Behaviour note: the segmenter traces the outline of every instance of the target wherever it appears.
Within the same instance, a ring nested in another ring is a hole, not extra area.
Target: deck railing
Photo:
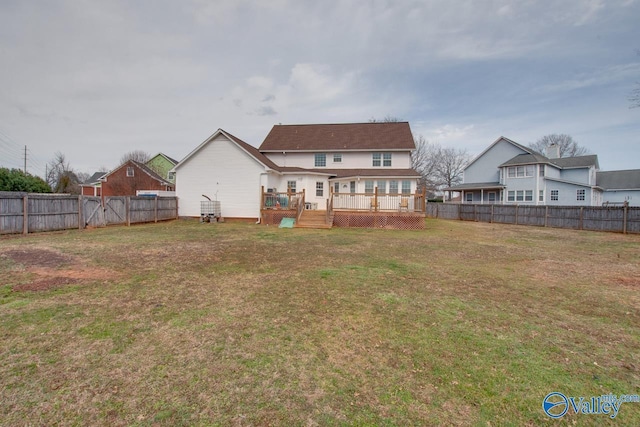
[[[379,212],[377,211],[424,212],[424,195],[419,193],[413,194],[387,194],[365,193],[333,193],[331,198],[333,210],[364,211]]]
[[[304,206],[304,192],[295,193],[293,192],[263,192],[262,195],[262,204],[261,202],[262,209],[273,209],[294,210],[298,211],[301,204]]]

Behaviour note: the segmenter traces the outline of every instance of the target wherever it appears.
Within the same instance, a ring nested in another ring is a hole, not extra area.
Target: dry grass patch
[[[574,396],[640,393],[640,288],[640,237],[460,222],[428,221],[426,231],[412,232],[381,230],[282,230],[272,227],[237,224],[200,224],[194,220],[171,223],[48,234],[0,240],[0,321],[4,327],[0,340],[0,418],[5,424],[120,425],[536,425],[549,421],[540,408],[543,396],[555,390]],[[565,418],[583,425],[640,424],[640,405],[625,404],[615,421],[596,415]],[[67,278],[72,282],[27,293],[28,284]]]

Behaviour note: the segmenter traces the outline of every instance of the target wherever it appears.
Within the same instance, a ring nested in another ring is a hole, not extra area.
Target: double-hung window
[[[296,181],[294,180],[290,180],[292,181],[287,181],[287,184],[288,192],[295,193],[296,193]]]
[[[383,166],[386,167],[391,167],[392,165],[392,153],[383,153]]]
[[[316,182],[316,196],[319,197],[323,197],[323,182]]]
[[[365,183],[365,193],[368,194],[373,194],[374,192],[374,181],[370,180],[366,180]]]
[[[314,166],[317,167],[326,167],[326,153],[316,153],[315,155],[314,162]]]
[[[411,194],[411,181],[409,180],[403,180],[402,183],[402,194],[407,195],[407,194]]]
[[[378,190],[378,194],[386,194],[386,181],[377,181]]]
[[[132,167],[127,167],[126,172],[126,176],[129,177],[134,177],[134,168]]]
[[[342,161],[342,154],[340,153],[337,153],[333,154],[333,162],[336,163],[341,163]]]
[[[380,153],[372,153],[372,166],[375,167],[380,167],[381,165],[382,154]]]
[[[390,180],[389,183],[389,194],[398,194],[398,181],[396,180]]]

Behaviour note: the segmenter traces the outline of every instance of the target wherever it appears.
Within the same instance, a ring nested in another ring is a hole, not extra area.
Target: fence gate
[[[105,197],[104,207],[104,211],[105,221],[106,225],[119,224],[127,224],[127,206],[126,197]]]
[[[83,216],[84,226],[95,227],[102,227],[106,226],[104,208],[103,210],[102,201],[100,197],[82,197],[83,207]]]

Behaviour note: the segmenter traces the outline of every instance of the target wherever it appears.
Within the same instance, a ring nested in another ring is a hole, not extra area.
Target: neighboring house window
[[[514,202],[515,200],[515,191],[511,190],[507,192],[509,193],[508,194],[507,201],[510,202]]]
[[[386,181],[377,181],[378,190],[378,194],[385,194],[386,192]]]
[[[326,165],[326,154],[324,153],[316,153],[315,156],[314,166],[317,167],[325,167]]]
[[[516,193],[516,201],[524,201],[524,191],[522,190],[517,190]]]
[[[586,192],[585,189],[581,189],[577,190],[577,201],[583,201],[585,200],[585,196]]]
[[[175,174],[177,173],[173,172],[168,172],[168,180],[174,180],[175,178]]]
[[[526,190],[525,193],[525,201],[528,202],[532,202],[533,200],[533,190]]]
[[[403,180],[402,183],[402,194],[411,194],[411,181],[409,180]]]
[[[398,194],[398,181],[394,180],[390,180],[389,183],[389,194]]]
[[[126,174],[127,177],[134,177],[134,168],[132,167],[127,167]]]
[[[319,197],[323,197],[323,182],[316,182],[316,196]]]
[[[368,194],[373,194],[374,192],[374,183],[372,180],[369,180],[365,181],[365,193]]]
[[[559,190],[551,190],[550,195],[550,200],[553,201],[558,201],[559,199]]]
[[[473,193],[469,192],[467,192],[465,196],[466,198],[466,202],[473,202]]]
[[[294,180],[290,181],[287,181],[287,185],[288,191],[292,193],[296,193],[296,181]]]
[[[544,192],[545,191],[541,190],[539,192],[539,201],[542,202],[544,201]]]
[[[333,155],[333,162],[336,163],[341,163],[342,161],[342,154],[338,153],[334,154]]]
[[[544,177],[545,175],[545,166],[546,165],[543,164],[539,165],[539,175],[540,177]]]
[[[496,200],[496,193],[494,192],[489,192],[488,195],[488,201],[491,202],[495,202]]]
[[[392,153],[384,153],[383,156],[383,166],[387,167],[391,167],[392,165]]]
[[[524,166],[508,167],[508,178],[516,178],[533,177],[535,169],[533,165]]]
[[[380,167],[381,165],[381,160],[382,156],[381,153],[372,153],[372,166],[375,167]]]

